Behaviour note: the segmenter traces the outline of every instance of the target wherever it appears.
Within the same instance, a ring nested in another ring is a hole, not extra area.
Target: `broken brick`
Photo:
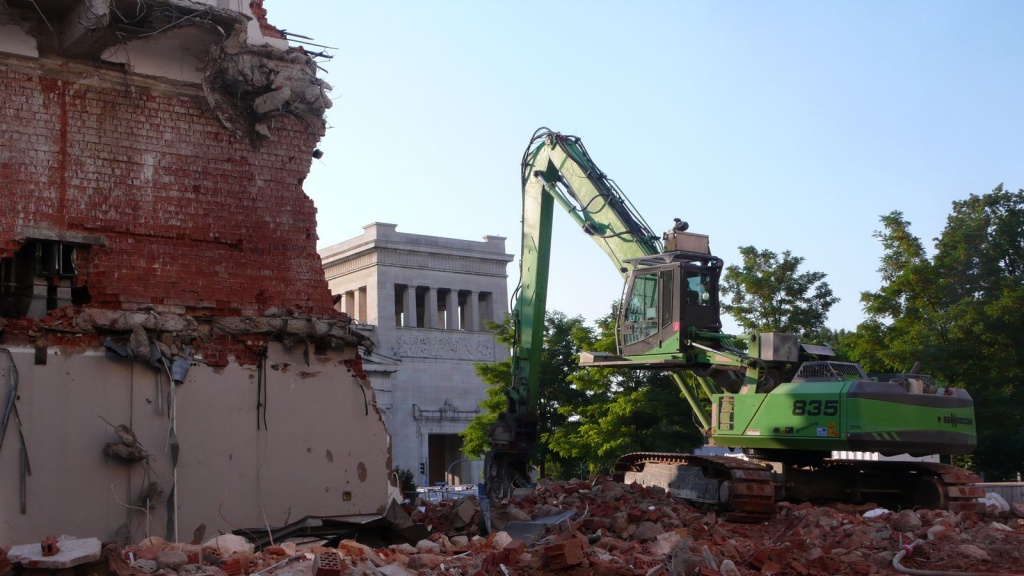
[[[513,540],[504,546],[502,550],[503,554],[503,562],[501,563],[508,564],[513,563],[526,549],[526,543],[520,540]]]
[[[235,557],[226,560],[222,560],[219,566],[221,570],[230,576],[237,576],[243,574],[245,571],[246,567],[241,558]]]
[[[783,570],[781,566],[774,561],[768,560],[761,565],[760,570],[760,574],[763,576],[772,576],[776,575],[781,574]]]
[[[570,539],[546,546],[543,550],[543,554],[549,567],[553,569],[559,569],[566,568],[580,564],[584,561],[585,556],[583,543],[579,539],[571,538]]]
[[[664,561],[648,556],[641,554],[635,554],[633,557],[632,562],[635,569],[642,574],[645,574],[658,567],[664,567],[665,565]]]
[[[41,541],[41,552],[44,557],[56,556],[60,550],[57,537],[52,535],[48,535]]]
[[[801,576],[805,576],[809,574],[809,570],[801,563],[795,560],[791,560],[789,564],[790,569],[795,573]]]
[[[312,572],[313,576],[340,576],[342,572],[342,567],[340,554],[334,550],[326,550],[315,555],[312,567]]]

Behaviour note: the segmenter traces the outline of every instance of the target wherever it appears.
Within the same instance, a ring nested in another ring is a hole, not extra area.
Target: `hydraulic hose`
[[[900,550],[894,555],[892,562],[893,567],[899,572],[916,576],[1024,576],[1018,573],[999,573],[985,572],[963,571],[929,570],[923,570],[907,568],[901,565],[901,562],[904,557],[910,556],[917,547],[924,542],[920,540],[915,540],[912,544],[901,546]]]

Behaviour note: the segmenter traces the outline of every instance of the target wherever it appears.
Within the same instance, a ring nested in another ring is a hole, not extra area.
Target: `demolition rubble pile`
[[[592,482],[542,483],[535,492],[495,505],[490,535],[480,535],[481,506],[475,497],[430,504],[421,501],[405,506],[413,521],[428,527],[432,534],[422,541],[373,548],[350,539],[336,545],[281,543],[257,551],[242,536],[222,535],[201,544],[173,544],[154,537],[124,548],[108,543],[102,552],[111,573],[121,576],[176,576],[272,575],[279,576],[339,576],[343,574],[401,576],[436,574],[456,576],[501,576],[555,574],[601,574],[629,576],[738,575],[897,574],[893,559],[912,573],[1024,573],[1024,507],[1017,503],[1007,510],[990,506],[985,514],[924,510],[885,511],[872,506],[823,506],[780,504],[774,520],[758,525],[728,523],[666,495],[662,489],[619,484],[598,479]],[[543,518],[559,519],[544,524]]]

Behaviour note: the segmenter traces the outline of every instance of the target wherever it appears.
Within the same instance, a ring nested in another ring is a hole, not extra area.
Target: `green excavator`
[[[663,371],[675,381],[709,446],[722,447],[745,456],[650,453],[626,454],[615,464],[617,480],[661,486],[675,496],[722,512],[729,521],[759,522],[772,516],[777,500],[876,503],[886,506],[978,511],[977,498],[984,495],[976,474],[938,461],[844,460],[831,458],[834,451],[919,455],[964,455],[974,450],[977,439],[973,401],[965,389],[942,386],[915,368],[910,373],[867,375],[857,363],[836,361],[831,347],[800,342],[794,334],[766,333],[733,336],[722,332],[718,285],[724,262],[710,252],[708,236],[689,231],[686,223],[677,218],[669,231],[656,236],[614,182],[597,168],[579,138],[541,129],[535,133],[522,160],[523,207],[521,277],[512,313],[515,338],[512,357],[512,384],[506,391],[508,406],[488,432],[491,445],[485,460],[485,491],[494,500],[531,485],[530,456],[539,439],[537,429],[539,372],[544,326],[554,207],[556,202],[606,254],[626,282],[617,320],[617,354],[582,353],[579,365]]]

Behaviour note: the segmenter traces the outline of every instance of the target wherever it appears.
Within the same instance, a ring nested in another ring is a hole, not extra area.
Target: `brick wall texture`
[[[26,226],[103,236],[107,243],[80,255],[78,285],[86,284],[93,305],[108,308],[133,308],[143,303],[180,307],[188,314],[257,315],[270,307],[291,308],[319,316],[333,314],[331,298],[316,250],[316,209],[301,189],[318,136],[316,128],[286,114],[269,121],[271,137],[258,147],[233,137],[215,118],[200,87],[172,85],[70,62],[2,58],[0,68],[0,257],[11,257],[19,246],[18,233]]]

